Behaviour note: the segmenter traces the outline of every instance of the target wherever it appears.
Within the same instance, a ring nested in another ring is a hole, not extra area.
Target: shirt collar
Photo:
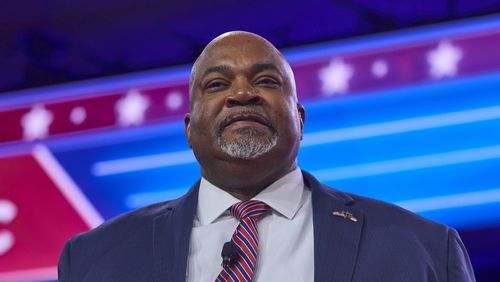
[[[293,218],[300,207],[302,195],[304,191],[304,183],[300,169],[296,168],[284,176],[273,183],[258,194],[252,199],[262,201],[271,207],[275,211],[289,219]],[[220,216],[230,207],[234,204],[241,201],[230,194],[214,185],[202,177],[200,187],[198,196],[197,217],[201,225],[210,224]]]

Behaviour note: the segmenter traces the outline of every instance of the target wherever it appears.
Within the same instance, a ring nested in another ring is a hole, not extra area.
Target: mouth
[[[221,129],[223,130],[230,127],[232,128],[241,127],[260,127],[273,128],[272,124],[266,117],[261,114],[253,112],[241,112],[239,113],[232,114],[225,118],[221,125]]]

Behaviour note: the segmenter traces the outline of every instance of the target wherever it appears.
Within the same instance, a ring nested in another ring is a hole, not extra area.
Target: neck
[[[279,167],[275,169],[271,168],[267,165],[257,162],[245,161],[238,163],[234,163],[222,169],[207,169],[201,168],[202,176],[210,182],[225,191],[229,193],[236,198],[243,201],[253,198],[263,190],[282,177],[297,167],[295,160],[290,165]]]

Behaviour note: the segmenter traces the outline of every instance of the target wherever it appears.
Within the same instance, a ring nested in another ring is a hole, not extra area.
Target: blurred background
[[[500,281],[500,1],[489,0],[405,1],[379,0],[245,1],[157,1],[105,0],[44,1],[1,1],[0,13],[0,281],[56,281],[56,264],[64,242],[75,234],[88,230],[117,215],[151,203],[171,199],[183,194],[199,177],[198,166],[184,139],[182,118],[188,110],[188,78],[191,64],[202,49],[213,37],[230,30],[245,30],[261,34],[282,50],[294,69],[299,98],[307,110],[305,133],[298,164],[331,187],[391,202],[457,229],[468,249],[478,281]]]

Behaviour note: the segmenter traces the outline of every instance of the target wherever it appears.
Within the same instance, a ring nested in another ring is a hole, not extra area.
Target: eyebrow
[[[204,72],[201,78],[202,79],[208,75],[212,73],[221,73],[227,75],[233,73],[233,72],[232,68],[228,65],[217,65],[219,66],[208,67]],[[278,67],[274,64],[270,63],[258,63],[251,66],[251,72],[252,74],[256,74],[267,70],[271,70],[279,72],[279,71]]]
[[[257,63],[259,64],[254,64],[251,68],[252,73],[255,74],[268,70],[271,70],[279,72],[279,70],[277,66],[271,63]]]
[[[227,65],[220,65],[216,66],[210,67],[206,69],[202,76],[202,79],[206,76],[211,73],[220,73],[227,74],[232,72],[231,67]]]

